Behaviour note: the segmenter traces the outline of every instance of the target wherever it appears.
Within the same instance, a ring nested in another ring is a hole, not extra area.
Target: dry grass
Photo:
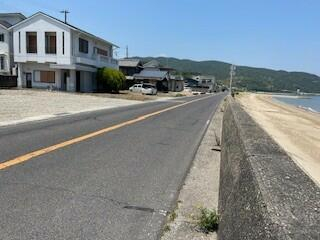
[[[143,95],[139,93],[133,93],[129,91],[121,91],[117,94],[109,93],[90,93],[90,95],[98,97],[112,98],[121,99],[131,100],[144,101],[156,99],[156,97],[154,96],[147,95]]]
[[[175,92],[170,92],[166,93],[158,92],[158,94],[156,95],[144,95],[140,93],[134,93],[127,90],[123,90],[118,93],[119,94],[105,93],[90,93],[90,95],[98,97],[103,97],[121,99],[132,100],[143,101],[156,100],[154,99],[173,97],[181,97],[186,96],[188,95],[183,92],[179,93]]]

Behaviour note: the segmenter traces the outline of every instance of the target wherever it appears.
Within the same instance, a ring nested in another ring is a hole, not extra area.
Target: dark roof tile
[[[134,78],[141,79],[154,79],[163,80],[166,76],[168,73],[167,71],[153,70],[145,69],[138,74],[134,74]]]
[[[12,26],[13,25],[8,22],[4,20],[0,20],[0,24],[5,27],[8,28]]]

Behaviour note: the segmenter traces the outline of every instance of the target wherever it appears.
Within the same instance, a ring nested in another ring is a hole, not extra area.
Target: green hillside
[[[320,93],[320,77],[316,75],[302,72],[297,72],[277,71],[269,69],[257,68],[242,66],[238,66],[234,85],[240,88],[244,88],[248,90],[259,91],[285,91],[283,90],[296,91],[299,87],[302,92],[307,92]],[[139,58],[144,62],[155,59],[160,62],[161,65],[171,67],[175,69],[180,73],[185,75],[194,74],[214,75],[219,83],[227,83],[229,78],[230,64],[228,63],[217,61],[195,61],[182,59],[158,57],[159,58],[146,57],[148,58]]]

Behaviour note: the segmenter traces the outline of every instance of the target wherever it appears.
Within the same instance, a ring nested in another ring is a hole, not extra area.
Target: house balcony
[[[118,60],[117,60],[113,58],[101,55],[96,55],[91,58],[83,57],[75,57],[75,63],[77,64],[81,64],[93,66],[99,68],[106,67],[116,69],[118,69]]]

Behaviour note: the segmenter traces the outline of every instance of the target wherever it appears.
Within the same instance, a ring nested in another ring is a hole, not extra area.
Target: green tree
[[[108,68],[99,68],[97,72],[97,78],[98,84],[100,89],[111,92],[119,92],[119,90],[123,88],[126,79],[122,72],[119,71],[114,69]]]

